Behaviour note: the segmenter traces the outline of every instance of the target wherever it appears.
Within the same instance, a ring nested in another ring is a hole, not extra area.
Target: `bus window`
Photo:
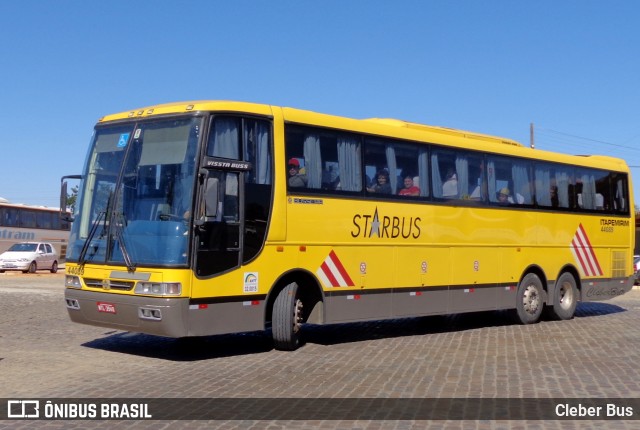
[[[449,199],[458,199],[482,201],[484,196],[486,196],[484,172],[484,162],[481,154],[465,151],[435,149],[432,153],[431,159],[432,163],[432,176],[434,196]]]
[[[610,202],[611,200],[611,188],[609,178],[609,173],[607,172],[597,170],[595,173],[595,182],[596,192],[595,209],[599,211],[609,211],[611,208]]]
[[[362,190],[361,155],[361,144],[359,139],[349,135],[339,135],[336,142],[337,156],[337,163],[333,161],[326,162],[325,171],[329,173],[330,186],[337,190],[343,191],[358,192]]]
[[[558,164],[544,163],[536,163],[535,172],[535,183],[536,201],[539,206],[557,208],[577,208],[575,175],[572,167]]]
[[[243,134],[244,160],[250,162],[253,167],[245,176],[245,183],[250,184],[268,185],[271,184],[272,159],[271,151],[270,126],[268,122],[255,120],[245,120],[244,125]]]
[[[55,217],[55,214],[48,212],[37,212],[36,215],[36,220],[37,228],[42,228],[51,229],[53,225],[52,224],[52,218]]]
[[[0,221],[0,225],[8,227],[19,227],[18,216],[18,209],[5,207],[7,208],[1,208],[0,212],[1,216]]]
[[[24,228],[35,228],[36,226],[36,212],[34,211],[23,211],[20,218],[20,226]]]
[[[487,191],[486,179],[484,175],[484,160],[480,154],[464,152],[456,152],[456,170],[460,188],[461,198],[477,201],[484,201],[487,196]]]
[[[365,182],[370,190],[376,185],[373,179],[381,172],[386,172],[389,177],[389,184],[391,188],[391,194],[397,195],[402,193],[405,179],[409,178],[413,188],[413,192],[417,192],[419,196],[429,196],[428,159],[427,147],[395,141],[378,139],[368,139],[365,143]]]
[[[489,200],[494,203],[506,204],[529,205],[533,205],[533,196],[531,172],[531,166],[528,161],[496,156],[490,156],[487,161],[488,173],[488,186]]]
[[[612,173],[614,198],[614,211],[621,214],[629,214],[629,207],[627,203],[628,199],[628,191],[627,176],[622,174]]]
[[[405,196],[420,196],[425,197],[429,195],[428,156],[427,148],[412,144],[396,143],[393,146],[395,151],[397,170],[398,189],[397,194]],[[411,192],[406,190],[412,189]]]
[[[289,180],[288,185],[290,189],[305,187],[311,190],[321,190],[325,192],[362,192],[361,155],[361,147],[360,138],[348,134],[308,128],[289,127],[286,132],[287,166]]]
[[[573,173],[573,169],[568,166],[557,166],[555,170],[555,184],[558,200],[558,207],[565,208],[576,208],[575,195],[575,182]]]
[[[210,134],[209,141],[207,148],[207,154],[208,156],[238,160],[240,157],[239,118],[216,117],[213,122],[212,129]]]
[[[534,173],[535,179],[534,183],[535,187],[535,196],[537,205],[543,207],[558,207],[557,187],[555,181],[551,181],[552,173],[552,169],[550,164],[536,163]]]
[[[318,163],[313,163],[314,168],[309,163],[307,158],[320,158],[319,138],[318,136],[291,126],[286,132],[286,158],[289,160],[286,166],[289,189],[294,188],[307,187],[319,189],[321,185],[321,168]],[[313,179],[309,185],[308,170],[312,171],[311,175]]]
[[[578,207],[587,210],[596,210],[597,207],[602,208],[604,204],[602,195],[598,196],[596,188],[596,173],[598,172],[593,169],[578,169],[576,179],[576,198]]]
[[[370,193],[385,194],[396,194],[399,182],[398,177],[402,173],[398,168],[396,161],[395,149],[392,145],[381,140],[367,140],[365,152],[365,168],[367,189]],[[383,177],[384,181],[378,178]]]

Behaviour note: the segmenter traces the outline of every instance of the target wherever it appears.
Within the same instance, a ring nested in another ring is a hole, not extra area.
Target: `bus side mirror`
[[[73,179],[78,180],[82,179],[82,175],[69,175],[61,177],[60,205],[60,218],[65,221],[72,222],[74,218],[72,212],[68,212],[69,201],[67,191],[68,193],[67,179]]]
[[[67,202],[67,183],[68,182],[64,181],[61,183],[60,198],[60,208],[61,214],[65,212],[66,212]]]

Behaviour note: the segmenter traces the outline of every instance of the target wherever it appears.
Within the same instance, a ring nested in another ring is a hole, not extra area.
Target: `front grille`
[[[84,282],[87,287],[91,288],[95,288],[107,290],[111,289],[115,290],[128,291],[132,290],[135,284],[134,282],[130,281],[125,281],[109,279],[105,279],[83,278]]]

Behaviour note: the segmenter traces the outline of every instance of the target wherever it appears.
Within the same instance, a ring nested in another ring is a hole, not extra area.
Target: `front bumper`
[[[27,261],[23,262],[19,261],[4,261],[0,262],[0,270],[12,270],[23,271],[28,270],[31,261]]]
[[[189,304],[189,298],[160,298],[96,292],[66,288],[65,293],[65,300],[70,319],[74,322],[112,328],[127,331],[138,332],[170,337],[183,337],[188,335],[187,322],[187,315]]]
[[[224,300],[212,299],[195,303],[188,298],[165,298],[113,293],[67,288],[65,292],[65,300],[69,316],[73,322],[122,330],[176,338],[191,336],[201,336],[265,330],[265,299],[249,300],[243,297]]]

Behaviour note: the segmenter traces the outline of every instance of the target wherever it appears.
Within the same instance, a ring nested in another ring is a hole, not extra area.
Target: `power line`
[[[569,137],[582,140],[598,143],[602,144],[630,150],[638,151],[640,148],[636,147],[631,147],[600,140],[588,138],[567,133],[558,131],[557,130],[549,129],[542,128],[543,131],[546,131],[560,135]]]

